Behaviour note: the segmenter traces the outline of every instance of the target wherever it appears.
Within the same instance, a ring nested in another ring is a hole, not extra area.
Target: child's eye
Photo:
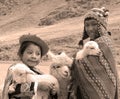
[[[41,53],[39,52],[37,52],[36,55],[41,55]]]
[[[93,23],[92,26],[97,26],[97,23]]]
[[[34,53],[31,51],[26,52],[29,54],[30,54]]]
[[[85,27],[89,27],[89,24],[85,24]]]
[[[40,55],[40,53],[36,53],[36,55]]]

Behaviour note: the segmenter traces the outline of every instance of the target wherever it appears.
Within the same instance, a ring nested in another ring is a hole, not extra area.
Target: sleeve
[[[2,95],[2,99],[9,99],[8,92],[9,85],[11,84],[12,80],[12,74],[10,70],[9,68],[5,79]]]
[[[72,99],[70,98],[74,99],[78,99],[76,98],[76,94],[77,90],[76,92],[77,87],[76,78],[77,74],[76,76],[76,59],[74,59],[72,64],[71,73],[71,77],[72,77],[71,81],[71,85],[69,90],[70,92],[68,95],[69,98]]]

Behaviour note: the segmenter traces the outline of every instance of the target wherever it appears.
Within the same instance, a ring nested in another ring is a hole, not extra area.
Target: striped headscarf
[[[109,10],[104,7],[100,8],[94,8],[92,9],[85,15],[84,22],[88,19],[90,18],[93,19],[97,20],[98,24],[98,31],[100,35],[100,36],[108,34],[111,35],[111,33],[107,31],[107,23],[109,12]],[[85,26],[84,29],[83,33],[82,38],[79,42],[79,45],[83,45],[83,41],[89,37],[86,32],[85,30]]]

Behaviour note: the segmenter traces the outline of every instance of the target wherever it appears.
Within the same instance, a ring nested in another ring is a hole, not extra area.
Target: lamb
[[[101,52],[98,45],[95,41],[89,41],[86,43],[85,44],[82,50],[79,50],[76,55],[76,59],[79,60],[77,59],[81,60],[88,55],[100,55],[101,53]]]
[[[37,75],[24,64],[19,63],[11,67],[10,68],[11,71],[13,76],[13,82],[10,86],[9,88],[9,92],[11,92],[11,93],[15,91],[15,88],[17,84],[19,84],[27,82],[35,82],[34,88],[34,92],[35,94],[32,99],[38,99],[39,96],[39,99],[44,99],[42,98],[48,99],[50,90],[52,93],[53,94],[59,93],[59,85],[57,80],[54,76],[47,74],[41,75]],[[46,89],[44,86],[44,83],[50,83],[50,84],[52,83],[54,88],[52,89]],[[43,86],[41,86],[41,82],[42,84]]]
[[[65,65],[66,63],[67,66],[71,66],[72,62],[73,62],[72,58],[68,57],[65,52],[61,52],[60,54],[55,55],[53,52],[49,51],[48,50],[47,57],[50,59],[52,59],[52,62],[55,63],[60,64],[64,64]]]
[[[70,85],[71,76],[70,75],[70,68],[72,64],[73,60],[69,57],[67,56],[65,52],[60,53],[62,54],[56,55],[54,54],[50,51],[47,53],[48,57],[52,59],[52,65],[50,67],[50,74],[57,78],[57,79],[59,83],[60,90],[60,94],[58,95],[58,99],[67,99],[68,95],[68,89]]]

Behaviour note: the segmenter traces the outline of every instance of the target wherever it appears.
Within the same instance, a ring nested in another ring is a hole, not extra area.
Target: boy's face
[[[25,50],[21,58],[22,58],[23,63],[24,63],[29,66],[32,67],[33,67],[39,64],[41,57],[41,50],[38,46],[34,44],[30,44]]]
[[[95,39],[98,34],[98,24],[96,20],[94,19],[88,19],[90,20],[85,20],[85,29],[87,33],[90,38],[91,39]]]

